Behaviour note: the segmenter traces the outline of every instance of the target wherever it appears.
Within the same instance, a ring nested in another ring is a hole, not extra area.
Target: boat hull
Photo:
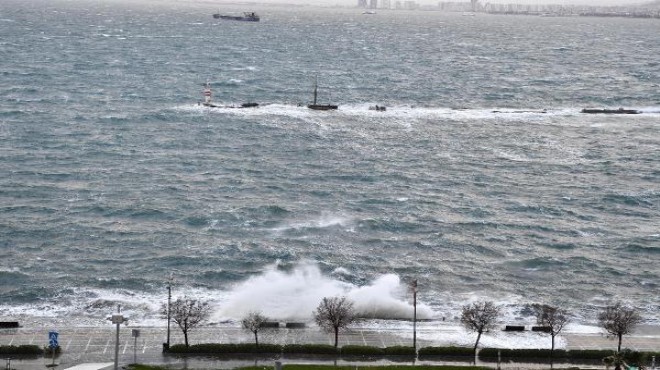
[[[259,16],[233,16],[227,15],[213,14],[214,19],[232,20],[236,21],[253,22],[259,22],[260,20]]]
[[[592,114],[638,114],[642,113],[638,111],[633,109],[626,109],[622,108],[614,109],[601,109],[589,108],[585,108],[583,109],[582,109],[581,113]]]
[[[219,105],[211,103],[203,102],[202,105],[206,107],[213,108],[233,108],[237,109],[248,108],[255,108],[259,107],[259,103],[242,103],[242,104],[238,106],[232,105]]]
[[[311,105],[307,105],[307,108],[314,110],[319,110],[323,111],[332,110],[337,110],[338,108],[338,106],[336,105],[324,104],[323,105],[319,104],[309,104]]]

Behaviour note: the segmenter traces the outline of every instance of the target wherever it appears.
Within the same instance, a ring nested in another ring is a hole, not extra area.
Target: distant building
[[[367,6],[367,0],[358,0],[357,5],[358,8],[366,8]]]
[[[371,9],[376,9],[378,5],[378,0],[370,0],[369,7]]]
[[[381,0],[381,8],[384,9],[391,9],[391,4],[390,0]]]
[[[440,10],[452,12],[467,12],[472,11],[472,4],[468,2],[441,2],[437,5]]]
[[[414,10],[418,8],[418,3],[417,5],[416,1],[410,0],[405,0],[403,4],[403,9],[408,10]]]

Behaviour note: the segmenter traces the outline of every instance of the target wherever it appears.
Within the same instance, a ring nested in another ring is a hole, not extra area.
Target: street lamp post
[[[115,349],[115,353],[114,370],[118,370],[119,343],[120,324],[128,322],[128,318],[121,315],[121,305],[118,305],[118,309],[117,314],[113,315],[108,319],[114,324],[116,324],[116,334]]]
[[[168,278],[167,292],[168,290],[167,312],[167,333],[166,350],[169,350],[170,346],[170,331],[171,313],[170,309],[171,305],[171,285],[172,281],[171,276],[169,280]]]
[[[413,347],[416,352],[416,324],[417,310],[416,306],[417,296],[417,281],[416,279],[412,281],[411,286],[413,294]]]

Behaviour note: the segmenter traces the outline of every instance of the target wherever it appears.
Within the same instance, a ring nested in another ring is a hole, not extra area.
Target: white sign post
[[[118,313],[108,318],[113,324],[116,324],[116,332],[115,351],[115,355],[114,370],[118,370],[119,343],[120,324],[128,322],[128,318],[121,315],[121,307],[122,306],[118,305]]]

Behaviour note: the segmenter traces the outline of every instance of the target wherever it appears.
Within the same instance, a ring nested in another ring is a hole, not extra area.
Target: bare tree
[[[334,332],[334,346],[338,348],[338,337],[339,329],[348,327],[352,323],[356,321],[356,317],[353,307],[353,303],[345,297],[324,297],[314,313],[314,318],[317,324],[326,331],[331,333]]]
[[[630,334],[636,325],[643,320],[635,308],[626,307],[620,302],[616,302],[615,304],[607,306],[598,316],[598,321],[608,334],[618,338],[618,343],[617,352],[621,352],[622,339],[623,335]]]
[[[500,314],[500,308],[490,301],[478,302],[462,307],[461,323],[470,331],[477,332],[478,334],[474,347],[475,357],[480,338],[483,332],[494,328],[497,320]]]
[[[570,321],[570,317],[567,311],[561,308],[548,305],[536,305],[535,307],[537,323],[542,326],[548,328],[548,332],[551,336],[552,339],[551,354],[552,359],[555,346],[555,338],[564,328]]]
[[[258,332],[261,328],[262,324],[266,322],[267,318],[258,312],[250,312],[246,317],[242,319],[242,324],[243,328],[249,330],[254,334],[256,348],[259,346],[258,337]]]
[[[210,316],[211,310],[207,302],[203,302],[199,300],[184,297],[182,298],[178,298],[176,301],[172,302],[170,308],[171,318],[180,328],[184,334],[185,346],[189,348],[188,335],[189,331],[203,324],[208,318]],[[164,304],[161,310],[163,315],[167,315],[167,308]]]

